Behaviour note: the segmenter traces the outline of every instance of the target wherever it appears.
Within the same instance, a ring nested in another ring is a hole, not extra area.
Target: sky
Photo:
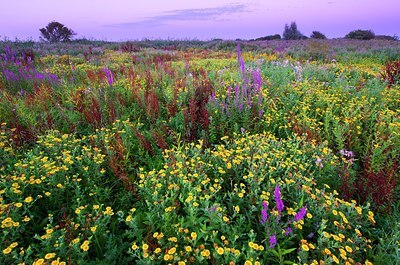
[[[371,30],[378,35],[400,36],[400,0],[246,0],[203,0],[199,1],[183,0],[78,0],[0,0],[8,3],[1,5],[0,26],[0,39],[38,40],[40,36],[39,29],[45,27],[50,21],[58,21],[77,33],[76,38],[98,39],[112,41],[120,41],[150,39],[187,39],[210,40],[215,38],[228,39],[251,39],[274,34],[282,34],[285,25],[295,21],[301,33],[308,36],[315,30],[323,33],[329,38],[343,37],[352,30],[360,29]]]

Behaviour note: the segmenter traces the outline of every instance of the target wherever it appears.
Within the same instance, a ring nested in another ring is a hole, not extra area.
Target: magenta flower
[[[305,216],[307,212],[307,208],[306,207],[302,207],[296,214],[294,217],[294,221],[298,221],[302,220]]]
[[[281,193],[279,185],[277,185],[274,191],[274,197],[276,202],[276,206],[279,214],[281,214],[284,208],[284,204],[281,198]]]
[[[318,167],[323,168],[324,166],[322,162],[322,160],[319,156],[316,161],[317,162],[315,162]]]
[[[237,48],[237,53],[238,61],[241,73],[244,74],[245,68],[245,64],[243,59],[241,55],[240,43],[239,45],[238,43]]]
[[[110,72],[112,71],[106,68],[103,68],[103,72],[105,73],[107,80],[108,84],[111,86],[113,85],[114,81],[114,77],[112,72]]]
[[[266,221],[268,217],[268,212],[267,214],[268,208],[268,203],[264,201],[263,202],[262,204],[263,208],[261,211],[262,219],[261,224],[264,224]]]
[[[286,236],[290,235],[293,231],[292,228],[288,227],[285,232],[284,235],[285,233],[285,237]]]
[[[271,236],[270,235],[269,242],[269,246],[270,248],[274,248],[277,243],[276,235],[275,234]]]

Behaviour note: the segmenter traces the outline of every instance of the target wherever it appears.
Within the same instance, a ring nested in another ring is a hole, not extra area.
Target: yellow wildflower
[[[168,253],[170,255],[172,255],[176,253],[176,248],[174,247],[170,249],[169,248]]]
[[[301,245],[301,246],[304,251],[309,251],[309,249],[308,245],[304,244]]]
[[[134,251],[138,249],[138,245],[137,247],[136,243],[134,243],[131,248],[133,249],[131,250],[135,250]]]
[[[223,255],[224,253],[224,249],[220,247],[217,249],[217,253],[220,255]]]
[[[54,258],[56,255],[55,253],[48,253],[45,255],[45,259],[48,259],[46,260]]]
[[[87,250],[88,252],[89,246],[89,241],[87,240],[85,240],[80,247],[82,250],[86,252]]]
[[[44,258],[43,260],[42,258],[37,260],[32,264],[35,265],[41,265],[45,263]]]
[[[7,248],[3,250],[3,254],[7,255],[8,254],[12,251],[12,248],[8,247]]]
[[[29,203],[33,201],[33,199],[30,195],[29,197],[26,197],[24,201],[24,202]]]
[[[353,249],[349,246],[345,246],[345,249],[348,253],[352,253],[353,251]]]
[[[187,252],[192,252],[192,247],[190,246],[186,246],[185,249]]]

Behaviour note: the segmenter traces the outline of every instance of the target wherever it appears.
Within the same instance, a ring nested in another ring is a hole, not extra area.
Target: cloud
[[[251,12],[246,4],[239,4],[233,3],[231,4],[213,8],[191,9],[185,9],[168,11],[152,17],[147,17],[141,20],[131,22],[115,24],[105,25],[109,27],[125,28],[144,27],[149,28],[158,27],[166,25],[171,22],[197,21],[214,20],[221,20],[221,16],[228,14],[235,14],[242,13]]]

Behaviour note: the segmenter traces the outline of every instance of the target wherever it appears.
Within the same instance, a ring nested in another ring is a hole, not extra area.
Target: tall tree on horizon
[[[71,38],[76,34],[73,30],[68,28],[62,24],[58,22],[54,21],[51,21],[45,28],[41,28],[40,30],[41,34],[41,39],[47,41],[51,43],[62,42],[67,42],[71,41]]]
[[[298,30],[296,22],[292,21],[294,22],[291,22],[290,26],[287,24],[285,24],[283,35],[283,38],[287,40],[292,40],[305,39],[306,37]]]

